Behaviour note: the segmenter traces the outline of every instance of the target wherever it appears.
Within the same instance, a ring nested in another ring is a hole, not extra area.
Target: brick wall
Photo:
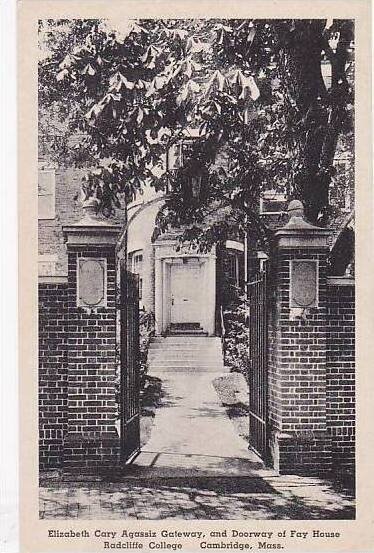
[[[56,214],[55,218],[49,220],[45,219],[39,220],[38,227],[38,242],[39,254],[57,254],[56,272],[55,274],[61,276],[67,274],[67,256],[62,229],[62,225],[72,223],[78,220],[81,216],[81,209],[77,202],[73,199],[76,193],[79,192],[81,179],[83,175],[83,170],[65,169],[56,169],[55,176],[55,208]]]
[[[60,466],[62,459],[63,439],[67,429],[67,376],[68,358],[66,326],[67,320],[67,307],[68,291],[67,284],[39,284],[39,416],[40,466],[44,468]]]
[[[82,216],[82,208],[79,201],[74,200],[75,195],[80,193],[81,181],[86,170],[68,167],[66,168],[57,168],[55,174],[55,207],[56,215],[54,219],[49,220],[45,219],[39,220],[38,225],[38,251],[40,255],[47,254],[57,254],[56,270],[55,275],[60,276],[67,276],[67,253],[62,230],[62,226],[76,223]],[[110,220],[113,222],[120,222],[125,220],[125,216],[122,209],[116,209],[115,216]]]
[[[355,459],[355,292],[353,284],[348,282],[341,284],[329,284],[327,301],[327,423],[332,442],[332,448],[333,468],[338,472],[353,470]]]
[[[281,250],[278,254],[277,265],[272,273],[274,280],[271,289],[269,305],[268,399],[269,405],[270,446],[273,462],[280,472],[305,473],[353,472],[355,460],[355,305],[354,286],[350,279],[326,278],[326,255],[324,251],[313,251],[313,258],[319,258],[319,307],[310,309],[305,318],[292,321],[289,317],[289,260],[294,259],[310,258],[310,252]]]
[[[116,376],[116,300],[115,252],[113,246],[76,246],[70,248],[68,258],[68,282],[63,284],[39,283],[39,416],[40,468],[47,468],[77,465],[81,466],[112,465],[119,457],[118,435],[114,426],[117,412],[114,383]],[[107,306],[90,310],[76,306],[76,269],[77,257],[107,258]]]
[[[314,249],[312,254],[304,249],[283,249],[278,252],[275,282],[270,303],[271,309],[269,329],[269,394],[269,420],[271,431],[271,447],[273,460],[280,472],[305,473],[310,474],[328,472],[331,466],[330,438],[327,432],[326,415],[326,249]],[[290,278],[289,269],[290,259],[312,259],[319,260],[319,307],[307,309],[304,317],[292,321],[290,317],[289,298]]]
[[[113,463],[113,459],[119,456],[119,444],[114,425],[117,411],[114,382],[116,377],[116,272],[114,247],[94,245],[90,246],[69,246],[68,261],[69,303],[68,346],[68,435],[65,441],[64,462],[65,466],[84,465],[89,466],[96,465],[105,466]],[[107,306],[89,310],[76,305],[76,271],[78,257],[107,258]]]

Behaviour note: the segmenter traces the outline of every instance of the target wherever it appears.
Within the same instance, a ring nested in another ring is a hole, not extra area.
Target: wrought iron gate
[[[130,462],[140,451],[140,376],[139,371],[140,367],[139,360],[139,307],[138,276],[127,271],[125,262],[121,260],[120,271],[120,283],[121,301],[120,305],[121,361],[121,452],[123,461]]]
[[[250,444],[265,461],[268,456],[267,423],[267,399],[268,343],[267,320],[267,272],[264,270],[257,273],[248,284],[249,308],[249,353],[250,357],[249,378],[250,401],[249,426]]]

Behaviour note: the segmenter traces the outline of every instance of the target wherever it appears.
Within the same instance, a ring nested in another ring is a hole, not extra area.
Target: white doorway
[[[197,326],[210,336],[214,336],[215,330],[216,268],[216,257],[214,247],[211,252],[193,254],[178,247],[177,239],[167,240],[163,239],[155,242],[154,247],[154,291],[156,336],[168,334],[173,324],[173,332],[180,325]]]
[[[170,302],[171,309],[170,314],[170,320],[172,324],[189,323],[201,323],[201,266],[197,259],[184,258],[181,263],[176,263],[171,265],[170,285],[170,291],[171,295]]]

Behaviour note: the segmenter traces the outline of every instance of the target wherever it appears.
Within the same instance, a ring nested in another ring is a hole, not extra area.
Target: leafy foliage
[[[139,320],[139,338],[140,360],[140,371],[141,387],[143,387],[145,379],[148,369],[148,364],[147,360],[149,347],[151,340],[154,335],[155,329],[155,318],[153,312],[147,311],[140,311]]]
[[[225,336],[224,345],[225,364],[233,372],[242,372],[246,379],[249,365],[249,338],[248,311],[248,303],[243,293],[240,295],[228,305],[224,311],[225,328],[226,332]]]
[[[348,20],[154,20],[114,22],[97,20],[41,21],[40,28],[43,55],[39,65],[39,93],[41,110],[52,111],[67,130],[64,134],[67,140],[78,133],[80,138],[70,150],[71,162],[92,167],[83,185],[83,195],[97,198],[106,214],[110,215],[121,194],[128,200],[148,185],[170,193],[158,220],[158,229],[161,233],[172,225],[185,229],[184,238],[208,248],[233,229],[246,229],[266,243],[267,235],[258,213],[259,196],[264,189],[278,187],[286,190],[288,196],[303,199],[309,220],[324,223],[328,218],[328,192],[333,174],[333,161],[339,137],[353,129],[353,22]],[[154,170],[162,168],[163,157],[170,147],[190,127],[198,129],[198,137],[184,166],[175,172]],[[321,72],[327,61],[331,64],[331,83],[326,85]]]

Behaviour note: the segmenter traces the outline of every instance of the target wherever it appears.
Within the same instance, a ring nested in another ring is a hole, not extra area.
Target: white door
[[[193,260],[187,260],[187,262],[182,264],[175,264],[171,265],[171,323],[201,323],[201,306],[200,293],[202,285],[201,280],[201,271],[199,263]]]

